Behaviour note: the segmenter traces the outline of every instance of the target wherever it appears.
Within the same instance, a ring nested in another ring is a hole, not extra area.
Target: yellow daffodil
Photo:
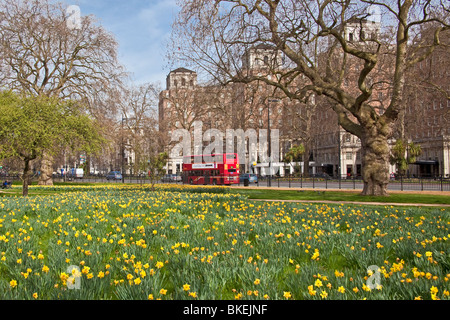
[[[16,288],[18,284],[16,280],[11,280],[10,283],[10,287],[14,289],[15,288]]]

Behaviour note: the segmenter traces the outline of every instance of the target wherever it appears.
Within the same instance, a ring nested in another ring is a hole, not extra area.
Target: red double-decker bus
[[[214,185],[224,185],[239,184],[239,163],[238,154],[232,153],[227,153],[225,154],[219,154],[203,156],[203,155],[187,157],[184,157],[183,162],[183,182],[185,183],[197,185],[205,185],[209,184]]]

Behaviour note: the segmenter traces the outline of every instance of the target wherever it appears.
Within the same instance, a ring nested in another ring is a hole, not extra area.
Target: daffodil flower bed
[[[113,185],[109,186],[61,186],[64,192],[47,196],[0,198],[0,299],[81,299],[86,300],[109,299],[162,299],[191,300],[255,299],[260,300],[325,299],[449,299],[450,284],[449,211],[442,209],[401,208],[387,206],[371,207],[348,205],[301,204],[277,202],[253,202],[238,194],[231,194],[221,187],[158,186],[154,192],[146,185]]]

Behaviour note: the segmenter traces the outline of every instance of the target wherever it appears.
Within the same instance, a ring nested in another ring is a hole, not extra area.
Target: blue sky
[[[133,81],[137,84],[148,82],[164,84],[166,76],[169,72],[165,58],[166,46],[171,30],[172,23],[178,12],[178,7],[175,0],[66,0],[67,5],[79,5],[82,15],[93,14],[99,19],[99,23],[107,30],[113,33],[119,43],[119,60],[132,75]]]

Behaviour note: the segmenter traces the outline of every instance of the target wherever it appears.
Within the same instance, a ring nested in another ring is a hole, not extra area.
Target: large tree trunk
[[[45,152],[42,158],[41,163],[41,167],[39,179],[38,185],[53,185],[52,175],[53,173],[53,157],[47,152]]]
[[[28,195],[28,192],[30,180],[30,161],[29,159],[25,159],[24,162],[24,168],[22,177],[23,183],[23,191],[22,195],[25,197],[29,196]]]
[[[375,127],[366,130],[361,138],[362,150],[362,176],[364,184],[364,188],[361,195],[388,196],[387,187],[389,183],[389,148],[387,131],[388,125],[384,124],[381,131]]]

